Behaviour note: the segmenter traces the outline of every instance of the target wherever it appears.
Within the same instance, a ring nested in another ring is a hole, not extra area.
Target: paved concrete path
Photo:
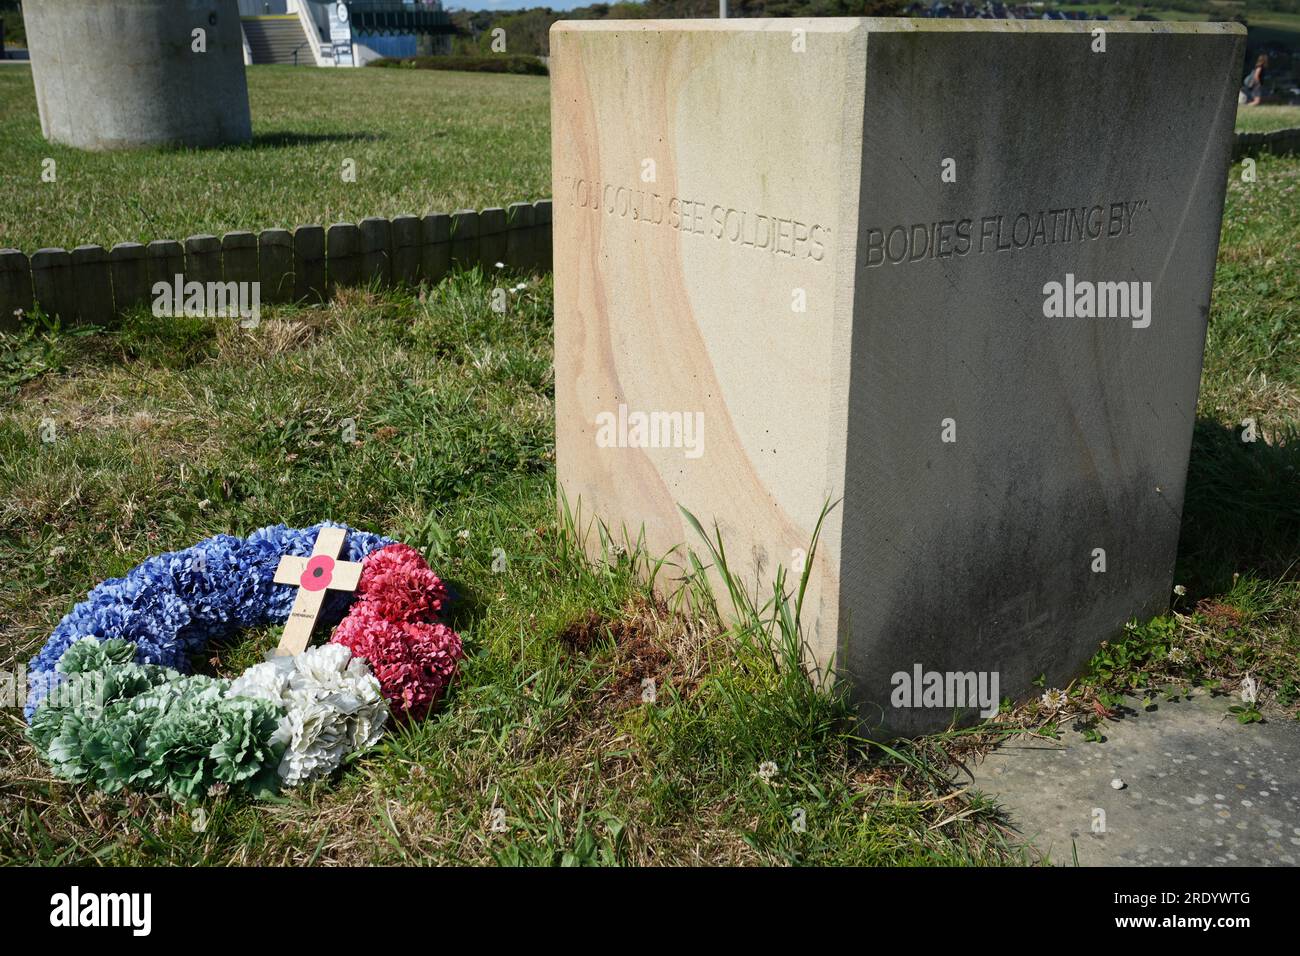
[[[1226,709],[1237,700],[1199,692],[1190,700],[1159,702],[1157,710],[1143,713],[1137,700],[1127,702],[1136,713],[1104,725],[1105,743],[1087,743],[1080,734],[1066,728],[1059,742],[1022,736],[1006,742],[973,768],[974,788],[992,796],[1005,810],[1016,829],[1053,863],[1072,866],[1076,849],[1079,865],[1175,866],[1179,865],[1256,866],[1300,864],[1300,722],[1266,712],[1266,722],[1242,726]],[[1125,782],[1122,790],[1111,787],[1115,777]]]

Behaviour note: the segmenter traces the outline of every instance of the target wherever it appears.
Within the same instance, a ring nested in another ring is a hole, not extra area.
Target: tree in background
[[[25,27],[19,0],[0,0],[0,19],[4,25],[4,46],[9,47],[26,48]]]
[[[559,19],[662,19],[715,18],[718,11],[718,0],[647,0],[647,2],[599,3],[562,12],[543,7],[512,11],[453,11],[453,20],[465,35],[456,37],[452,52],[471,55],[492,54],[493,29],[505,29],[506,53],[540,56],[549,56],[549,28]],[[728,0],[728,12],[731,17],[858,16],[899,16],[909,0]]]

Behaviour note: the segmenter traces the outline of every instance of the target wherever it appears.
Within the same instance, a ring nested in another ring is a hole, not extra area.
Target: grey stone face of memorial
[[[914,735],[995,714],[999,702],[1065,686],[1127,621],[1163,612],[1170,596],[1232,136],[1244,32],[1238,24],[798,19],[774,21],[559,22],[551,31],[558,479],[565,501],[582,526],[643,539],[653,559],[684,546],[705,553],[680,508],[720,531],[735,578],[767,598],[776,569],[811,568],[801,624],[811,663],[842,681],[870,735]],[[806,553],[825,502],[834,502],[813,558]]]
[[[42,132],[50,142],[98,151],[165,145],[207,147],[248,142],[252,136],[242,46],[237,0],[27,0],[23,5]]]

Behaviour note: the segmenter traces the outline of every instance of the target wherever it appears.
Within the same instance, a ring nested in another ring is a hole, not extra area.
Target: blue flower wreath
[[[187,674],[192,657],[202,652],[211,640],[227,638],[244,629],[282,623],[287,619],[295,597],[295,587],[274,584],[274,574],[283,555],[310,556],[321,527],[341,527],[347,531],[342,558],[356,563],[394,540],[329,522],[306,528],[296,529],[278,525],[260,529],[244,539],[219,534],[186,549],[150,557],[122,577],[102,582],[63,618],[29,668],[29,694],[24,712],[29,722],[38,705],[65,676],[55,668],[69,647],[81,638],[119,639],[135,645],[135,663],[162,665]],[[338,622],[349,605],[352,594],[331,591],[319,619],[328,626]]]

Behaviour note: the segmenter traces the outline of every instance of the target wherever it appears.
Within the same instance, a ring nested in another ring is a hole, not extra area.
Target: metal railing
[[[449,15],[442,9],[415,3],[405,3],[400,0],[345,0],[354,34],[411,34],[440,35],[457,33]],[[314,4],[321,4],[327,0],[310,0]]]

